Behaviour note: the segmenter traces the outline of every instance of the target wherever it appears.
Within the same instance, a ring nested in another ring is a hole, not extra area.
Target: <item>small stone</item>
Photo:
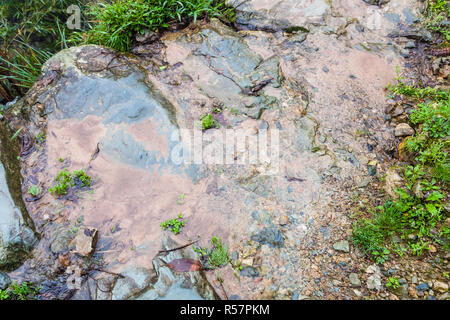
[[[412,298],[417,299],[418,297],[416,292],[414,288],[413,287],[409,287],[408,290],[408,295]]]
[[[437,251],[436,247],[432,245],[429,245],[429,252],[432,253],[436,253]]]
[[[253,257],[248,257],[250,258],[243,259],[241,263],[243,266],[247,266],[252,267],[253,265],[254,260]]]
[[[448,292],[446,293],[445,293],[439,296],[438,299],[441,300],[450,300],[450,293]]]
[[[371,274],[379,274],[380,272],[380,271],[379,267],[375,264],[372,265],[368,267],[367,266],[366,273]]]
[[[387,172],[386,176],[385,181],[384,189],[388,195],[390,195],[393,199],[397,199],[399,197],[398,193],[395,192],[395,190],[403,186],[405,183],[404,179],[400,175],[397,170],[396,167],[391,167]]]
[[[434,281],[433,285],[433,289],[436,291],[440,293],[444,293],[448,291],[449,287],[448,288],[448,284],[445,283],[440,281]]]
[[[347,240],[344,240],[337,242],[333,244],[333,248],[338,251],[340,251],[348,253],[349,251],[349,242]]]
[[[361,181],[358,185],[359,188],[363,188],[367,187],[372,179],[371,177],[366,177],[361,180]]]
[[[288,216],[286,215],[282,215],[279,220],[279,224],[283,226],[289,224],[290,221]]]
[[[83,256],[87,256],[91,255],[94,251],[96,247],[98,239],[98,233],[97,229],[93,228],[88,228],[84,227],[84,228],[79,229],[77,234],[71,243],[71,247],[75,246],[75,252]]]
[[[407,49],[411,49],[416,47],[415,42],[413,41],[409,41],[405,44],[405,48]]]
[[[429,289],[429,285],[426,283],[422,283],[420,284],[415,287],[417,291],[422,291],[422,292],[427,290]]]
[[[367,288],[373,290],[381,290],[382,288],[381,279],[379,275],[373,275],[369,277],[368,276],[367,283]]]
[[[416,275],[413,275],[411,279],[411,283],[413,284],[417,284],[418,283],[418,279]]]
[[[359,287],[361,286],[361,282],[358,276],[359,275],[355,273],[351,273],[349,276],[350,284],[351,282],[352,287]]]
[[[405,123],[401,123],[397,125],[394,131],[394,135],[397,137],[404,136],[410,136],[414,134],[415,133],[414,129],[409,126],[409,125]]]
[[[0,270],[0,290],[4,290],[8,288],[11,283],[11,280],[9,276],[5,272],[1,272]]]
[[[354,294],[358,297],[361,297],[362,295],[362,294],[359,290],[355,289],[353,290]]]
[[[402,106],[401,105],[397,105],[393,111],[391,112],[393,117],[396,117],[402,114],[403,114],[404,110]]]

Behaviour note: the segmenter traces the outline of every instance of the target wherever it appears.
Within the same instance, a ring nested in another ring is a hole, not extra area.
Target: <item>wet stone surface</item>
[[[109,300],[114,299],[208,299],[234,297],[245,299],[358,299],[354,290],[380,290],[379,273],[359,279],[356,272],[361,262],[348,242],[334,245],[351,234],[349,190],[368,188],[386,169],[373,164],[393,136],[393,130],[385,121],[385,86],[395,78],[394,67],[404,62],[398,37],[391,34],[400,27],[413,37],[408,23],[419,4],[412,0],[384,3],[381,8],[354,0],[324,1],[275,1],[253,0],[243,3],[237,10],[239,32],[216,20],[195,24],[179,32],[166,34],[154,44],[135,48],[133,55],[122,55],[98,46],[85,46],[62,51],[45,64],[40,82],[5,114],[13,131],[25,127],[18,140],[43,134],[46,141],[32,145],[36,148],[21,159],[22,193],[37,182],[46,191],[53,185],[59,171],[84,169],[94,180],[89,188],[70,190],[67,196],[55,197],[47,191],[38,199],[25,202],[42,238],[25,264],[10,274],[11,278],[31,280],[44,285],[42,299],[64,298]],[[238,161],[248,156],[241,150],[235,150],[232,163],[204,162],[200,164],[178,161],[173,154],[193,142],[181,133],[186,129],[201,128],[200,117],[212,113],[221,126],[202,132],[207,144],[228,129],[246,129],[252,137],[265,130],[279,132],[279,161],[241,165]],[[232,266],[228,265],[220,270],[224,285],[218,284],[215,271],[174,273],[165,264],[180,257],[197,258],[190,248],[160,256],[157,251],[188,243],[200,235],[200,246],[206,246],[214,235],[218,237],[234,252],[233,263],[244,265],[238,280]],[[160,226],[161,222],[176,217],[181,212],[187,222],[181,233],[169,241]],[[79,289],[69,289],[67,281],[76,265],[83,272]],[[85,228],[98,230],[98,241],[78,235]],[[29,117],[23,120],[19,115],[25,109]],[[340,285],[351,281],[354,287]]]

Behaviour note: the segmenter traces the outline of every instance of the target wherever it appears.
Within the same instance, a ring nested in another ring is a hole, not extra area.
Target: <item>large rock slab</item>
[[[5,270],[9,271],[19,266],[23,260],[27,257],[30,251],[37,240],[32,230],[26,225],[25,220],[20,209],[15,204],[9,191],[6,179],[6,174],[4,166],[0,163],[0,270]]]
[[[329,1],[323,0],[280,0],[276,1],[268,0],[252,0],[248,1],[230,0],[229,3],[235,7],[237,11],[237,24],[242,27],[250,29],[273,31],[285,30],[290,31],[302,29],[307,29],[312,25],[323,24],[326,17],[331,11],[330,5]]]

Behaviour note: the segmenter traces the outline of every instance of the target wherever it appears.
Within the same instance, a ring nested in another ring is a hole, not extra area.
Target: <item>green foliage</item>
[[[181,229],[181,228],[185,226],[185,221],[183,221],[183,218],[181,213],[180,213],[177,218],[176,218],[162,222],[160,225],[163,230],[169,229],[171,231],[176,235],[180,233]]]
[[[94,43],[108,46],[121,51],[128,51],[136,34],[143,33],[147,30],[154,31],[168,27],[170,22],[176,21],[191,20],[195,21],[200,18],[206,15],[213,17],[220,17],[231,20],[234,16],[234,12],[230,7],[226,5],[225,0],[117,0],[109,3],[99,3],[91,6],[89,14],[93,21],[98,21],[91,30],[84,34],[80,33],[75,35],[75,41],[81,41],[87,43]]]
[[[428,7],[426,13],[426,17],[425,24],[427,28],[431,31],[440,33],[444,38],[447,42],[450,41],[450,26],[446,23],[450,18],[450,6],[447,0],[428,0]]]
[[[225,245],[223,245],[221,240],[215,236],[211,240],[211,248],[194,248],[194,251],[198,253],[202,260],[207,261],[208,267],[214,269],[222,267],[229,263],[231,260],[228,253],[228,247]]]
[[[220,123],[217,121],[215,119],[213,115],[214,114],[208,114],[206,115],[205,115],[200,118],[202,126],[202,130],[208,130],[208,129],[220,127]]]
[[[0,86],[5,94],[4,99],[9,100],[16,96],[24,93],[33,84],[40,72],[42,64],[54,53],[59,50],[65,48],[62,44],[65,38],[65,34],[69,32],[65,24],[69,15],[66,11],[69,6],[74,4],[79,6],[83,12],[85,0],[25,0],[21,1],[11,0],[3,0],[0,6],[0,48]]]
[[[396,289],[400,287],[400,284],[398,279],[394,277],[389,277],[388,280],[387,284],[386,282],[386,287],[389,288]]]
[[[185,197],[185,196],[186,195],[182,194],[178,197],[177,202],[177,204],[181,205]]]
[[[43,133],[39,133],[36,137],[36,139],[35,137],[37,143],[41,144],[45,142],[46,138],[44,134]]]
[[[426,99],[430,99],[434,101],[449,101],[450,99],[449,91],[437,87],[433,88],[430,87],[420,88],[409,85],[403,81],[406,79],[400,75],[400,71],[399,67],[396,67],[396,71],[397,75],[395,79],[396,79],[397,83],[396,85],[389,84],[388,89],[391,95],[402,95],[410,97],[415,98],[422,101]]]
[[[403,95],[415,98],[418,102],[417,107],[410,115],[410,123],[416,127],[415,135],[405,139],[405,148],[411,155],[411,164],[403,165],[403,175],[406,182],[404,186],[396,191],[399,197],[394,201],[386,201],[385,205],[374,212],[372,218],[359,221],[354,224],[352,237],[355,244],[360,246],[366,254],[372,255],[378,263],[384,262],[389,256],[391,246],[393,251],[401,255],[405,254],[405,249],[396,242],[387,243],[389,239],[394,239],[394,235],[400,235],[402,239],[406,240],[411,254],[420,256],[431,241],[447,246],[449,238],[448,227],[444,222],[446,217],[443,209],[446,198],[450,173],[448,151],[449,147],[450,125],[449,119],[450,111],[450,98],[449,91],[438,88],[415,88],[404,83],[404,78],[397,76],[398,85],[388,87],[390,92],[396,95]],[[431,230],[440,230],[438,237]]]
[[[0,300],[34,300],[39,292],[40,288],[35,286],[30,282],[24,282],[20,283],[14,282],[8,289],[4,290],[0,290]]]
[[[92,177],[86,175],[83,170],[74,171],[72,175],[67,169],[63,169],[63,170],[59,172],[55,180],[58,183],[49,189],[48,191],[54,195],[58,195],[60,196],[68,194],[69,187],[73,187],[77,186],[82,188],[91,186],[92,182]]]
[[[49,187],[49,192],[55,195],[66,195],[68,191],[69,187],[73,187],[74,186],[72,174],[65,169],[61,171],[60,171],[55,179],[57,183],[56,185],[50,188]]]
[[[32,185],[28,190],[28,193],[33,196],[37,196],[41,194],[42,190],[42,188],[40,188],[40,187],[36,185]]]
[[[92,177],[88,176],[84,171],[85,170],[77,170],[79,171],[74,171],[73,176],[74,183],[76,184],[79,182],[81,183],[81,187],[84,187],[91,186],[92,182]]]

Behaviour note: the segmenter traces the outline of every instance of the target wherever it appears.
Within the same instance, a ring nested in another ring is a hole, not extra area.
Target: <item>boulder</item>
[[[11,271],[20,265],[30,252],[37,240],[37,239],[33,231],[26,223],[23,215],[20,209],[16,206],[10,193],[8,187],[5,170],[2,164],[0,162],[0,270]]]

